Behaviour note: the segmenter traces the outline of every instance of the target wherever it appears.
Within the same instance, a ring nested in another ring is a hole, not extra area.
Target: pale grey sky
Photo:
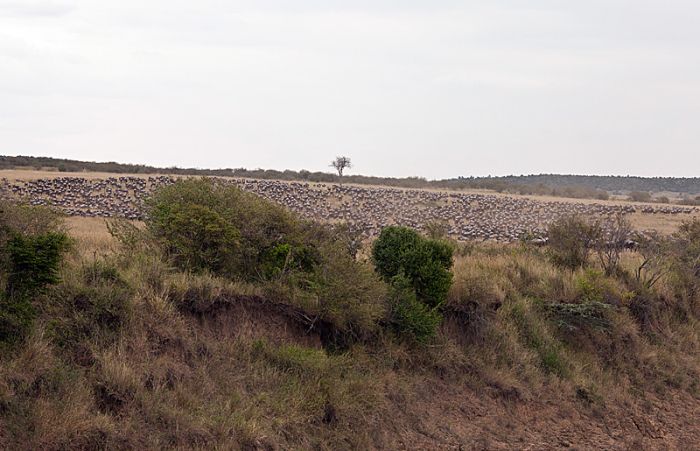
[[[700,3],[696,0],[486,0],[478,1],[196,0],[0,0],[0,153],[163,165],[325,170],[334,155],[349,155],[355,163],[354,173],[441,178],[463,175],[495,175],[548,172],[594,174],[700,176]]]

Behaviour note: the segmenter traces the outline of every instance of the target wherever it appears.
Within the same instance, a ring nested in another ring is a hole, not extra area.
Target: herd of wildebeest
[[[647,205],[573,202],[541,200],[484,193],[471,193],[332,184],[246,179],[221,179],[223,183],[229,183],[278,203],[310,219],[332,222],[345,222],[367,238],[376,236],[383,227],[394,224],[423,229],[429,224],[441,224],[452,238],[460,240],[492,240],[506,242],[518,240],[525,235],[543,236],[549,223],[563,216],[575,213],[590,216],[605,216],[636,213],[649,214],[689,215],[698,212],[698,208],[666,205]],[[15,198],[36,205],[45,205],[59,208],[69,215],[92,217],[120,217],[136,220],[143,218],[143,201],[155,188],[176,182],[176,178],[167,176],[137,177],[124,176],[99,179],[76,177],[41,178],[34,180],[0,180],[0,195]]]

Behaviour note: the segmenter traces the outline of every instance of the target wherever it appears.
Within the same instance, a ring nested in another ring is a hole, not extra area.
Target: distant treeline
[[[664,177],[611,176],[564,175],[554,174],[541,174],[539,175],[509,176],[496,178],[508,184],[523,185],[542,185],[561,188],[568,187],[585,187],[612,192],[625,192],[636,191],[656,193],[663,192],[670,192],[694,194],[700,194],[700,177],[686,178]]]
[[[470,189],[485,189],[499,192],[581,198],[607,199],[610,192],[624,192],[637,191],[655,193],[666,191],[694,194],[700,193],[700,178],[670,178],[660,177],[652,178],[612,176],[592,176],[544,174],[540,175],[491,177],[463,177],[441,180],[430,180],[420,177],[410,177],[400,178],[357,175],[345,175],[342,180],[347,183],[389,186],[407,188],[434,188],[459,190]],[[249,178],[317,182],[338,182],[338,176],[332,173],[306,171],[250,169],[240,168],[208,169],[171,167],[167,168],[111,162],[88,162],[47,157],[11,156],[0,156],[0,169],[31,168],[38,169],[51,169],[61,172],[105,172],[121,174],[133,173],[138,174],[161,174],[245,177]]]
[[[189,175],[207,175],[232,176],[232,169],[218,169],[214,170],[204,169],[170,167],[171,168],[161,168],[144,165],[116,163],[117,162],[89,162],[74,160],[45,157],[17,156],[0,156],[0,169],[17,169],[30,168],[38,170],[56,170],[60,172],[103,172],[123,174],[166,174]]]

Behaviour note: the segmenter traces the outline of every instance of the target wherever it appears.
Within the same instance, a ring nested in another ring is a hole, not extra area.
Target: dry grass
[[[630,221],[635,229],[640,230],[654,230],[664,234],[670,234],[676,231],[682,222],[690,220],[694,218],[700,218],[700,213],[676,215],[666,214],[649,214],[635,213],[629,216]]]
[[[41,318],[28,342],[16,352],[0,356],[0,448],[63,449],[193,449],[451,449],[461,446],[490,449],[559,447],[563,441],[589,448],[688,446],[700,439],[700,431],[693,421],[700,406],[700,328],[697,319],[663,317],[653,335],[645,334],[626,309],[628,287],[618,279],[605,277],[594,271],[565,271],[551,264],[542,250],[480,243],[463,250],[456,260],[443,329],[433,343],[420,348],[384,333],[335,354],[322,348],[320,337],[272,310],[250,303],[217,303],[217,299],[260,296],[263,292],[249,284],[175,271],[152,254],[121,254],[101,219],[70,218],[67,225],[80,251],[63,271],[61,285],[42,299]],[[614,304],[607,329],[564,329],[545,312],[547,303],[583,304],[598,300]],[[56,341],[59,330],[75,332],[70,343]],[[663,280],[658,289],[668,297],[673,291],[669,281]],[[627,253],[624,265],[634,267],[638,257]],[[121,316],[117,325],[100,308]],[[117,312],[108,301],[127,305]],[[644,409],[647,404],[655,406],[653,417]],[[184,306],[197,301],[194,314]]]
[[[105,219],[101,218],[71,217],[66,217],[65,222],[69,235],[75,239],[78,250],[81,255],[94,255],[92,254],[106,255],[114,251],[115,242],[108,230]]]

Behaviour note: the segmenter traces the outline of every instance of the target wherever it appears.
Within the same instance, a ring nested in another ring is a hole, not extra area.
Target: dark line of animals
[[[696,208],[676,206],[626,205],[548,201],[496,195],[377,187],[363,187],[323,183],[285,182],[270,180],[242,179],[220,179],[226,183],[232,183],[243,189],[283,205],[309,219],[333,222],[346,222],[365,238],[375,237],[384,226],[396,224],[424,230],[428,223],[442,223],[449,236],[458,240],[490,240],[509,242],[517,240],[526,234],[535,235],[534,244],[546,244],[545,230],[552,221],[573,213],[591,216],[601,216],[631,213],[685,215],[700,211]],[[0,195],[23,200],[33,205],[45,205],[59,208],[69,215],[91,217],[121,217],[134,220],[142,218],[143,199],[155,188],[173,183],[177,178],[167,176],[139,177],[122,176],[103,179],[91,179],[76,177],[45,178],[27,181],[0,180]]]

